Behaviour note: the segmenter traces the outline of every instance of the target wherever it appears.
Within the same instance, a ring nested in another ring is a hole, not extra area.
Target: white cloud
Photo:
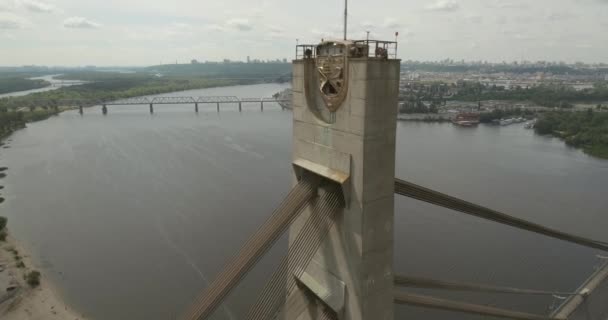
[[[414,34],[414,32],[408,29],[406,29],[404,30],[399,32],[399,37],[403,37],[408,38],[412,37]]]
[[[227,21],[226,24],[230,27],[234,28],[240,31],[249,31],[253,29],[253,25],[251,23],[248,19],[236,18]]]
[[[490,8],[507,9],[521,9],[528,8],[528,5],[524,3],[513,2],[501,0],[496,0],[492,1],[488,1],[486,5]]]
[[[13,11],[14,7],[14,3],[10,1],[6,0],[0,0],[0,12]]]
[[[242,60],[248,55],[259,58],[291,57],[296,37],[303,43],[316,43],[322,38],[342,38],[341,12],[343,3],[339,1],[328,5],[327,0],[310,0],[305,3],[294,1],[260,0],[253,9],[246,0],[212,1],[188,0],[158,1],[151,6],[149,0],[0,0],[0,13],[11,13],[19,17],[2,15],[0,21],[0,63],[13,65],[32,64],[156,64],[160,61],[219,60],[223,59]],[[416,0],[400,1],[390,0],[378,5],[357,1],[350,3],[349,38],[364,39],[368,30],[372,39],[393,39],[394,31],[400,31],[399,41],[404,42],[410,40],[413,45],[401,51],[401,58],[420,60],[433,60],[449,56],[455,59],[469,58],[475,55],[484,60],[497,61],[519,59],[524,51],[526,58],[573,61],[605,61],[608,44],[603,38],[608,30],[606,15],[608,0]],[[24,2],[43,11],[50,9],[39,3],[56,6],[52,14],[37,13],[25,7]],[[109,41],[121,53],[116,55],[101,54]],[[65,18],[84,17],[65,21],[67,27],[93,28],[103,24],[99,29],[68,29],[61,26]],[[585,51],[574,46],[578,43],[591,43],[595,47]],[[544,43],[550,40],[555,41],[554,50],[546,50]],[[573,16],[565,21],[560,13],[568,13]],[[479,49],[472,53],[471,44],[477,44]],[[49,32],[58,29],[81,32]],[[535,40],[527,40],[527,33],[536,36]],[[95,42],[90,39],[90,32],[95,32]],[[81,51],[69,51],[82,44]],[[456,39],[452,41],[437,41],[441,38]],[[40,51],[51,52],[41,56]]]
[[[284,28],[276,25],[268,25],[267,27],[270,32],[273,32],[280,33],[284,31]]]
[[[191,25],[184,23],[173,23],[166,27],[161,30],[159,36],[166,39],[182,39],[191,37],[195,34],[195,30]]]
[[[373,28],[374,28],[374,24],[372,22],[368,21],[364,21],[361,25],[361,27],[365,29],[365,30],[369,30]]]
[[[567,20],[575,17],[572,13],[564,12],[553,12],[549,14],[548,14],[547,18],[552,21],[556,21]]]
[[[397,29],[401,27],[401,25],[396,19],[388,17],[389,18],[385,18],[382,26],[385,28],[392,29]]]
[[[63,26],[67,28],[84,29],[92,29],[97,28],[101,26],[100,24],[82,17],[71,17],[66,19],[65,19],[63,23]]]
[[[223,26],[218,24],[211,24],[206,27],[207,30],[218,32],[223,32],[227,29]]]
[[[172,41],[172,43],[180,43],[191,40],[194,36],[205,32],[205,28],[198,28],[194,26],[186,23],[177,22],[164,25],[158,27],[154,26],[133,26],[124,29],[124,34],[129,40],[157,42],[160,40],[165,41]]]
[[[29,23],[27,20],[21,17],[11,13],[0,13],[0,30],[17,29],[21,29],[26,27]]]
[[[497,16],[496,18],[496,22],[498,25],[502,25],[507,24],[508,21],[506,17],[504,16]]]
[[[267,32],[270,37],[275,39],[284,37],[285,35],[286,37],[285,28],[275,25],[267,25],[266,27],[268,31],[269,32]]]
[[[478,24],[483,22],[483,16],[479,15],[471,15],[473,16],[468,16],[468,19],[473,23],[474,23]]]
[[[432,11],[451,12],[456,11],[460,9],[460,7],[459,3],[454,0],[437,0],[437,1],[427,6],[426,9]]]
[[[28,10],[29,11],[39,13],[47,13],[54,12],[56,11],[56,7],[54,5],[40,1],[36,0],[16,0],[17,3],[22,7]]]
[[[528,33],[516,33],[513,35],[513,39],[524,41],[536,40],[538,38]]]

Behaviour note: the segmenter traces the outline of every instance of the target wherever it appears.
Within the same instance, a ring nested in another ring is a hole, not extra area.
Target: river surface
[[[92,319],[156,320],[176,318],[288,192],[290,186],[292,114],[267,104],[261,113],[258,105],[246,105],[243,114],[234,106],[226,106],[219,115],[211,105],[195,115],[193,105],[155,106],[155,115],[149,115],[147,106],[109,107],[109,115],[103,116],[99,107],[86,109],[83,116],[72,110],[45,121],[30,124],[10,137],[10,149],[0,149],[0,164],[9,167],[8,176],[0,182],[5,187],[2,214],[8,214],[12,233],[36,256],[44,273],[75,308]],[[558,229],[607,241],[608,161],[592,158],[552,138],[538,136],[521,126],[461,128],[448,124],[398,123],[397,172],[398,177]],[[550,290],[574,290],[598,265],[595,251],[498,225],[398,196],[396,203],[395,269],[397,273]],[[253,272],[217,314],[215,319],[238,319],[244,306],[256,296],[261,282],[287,246],[283,239]],[[453,293],[441,296],[546,314],[554,299]],[[274,84],[188,91],[170,94],[189,96],[205,95],[270,96],[286,87]],[[482,319],[459,314],[396,306],[397,319]]]

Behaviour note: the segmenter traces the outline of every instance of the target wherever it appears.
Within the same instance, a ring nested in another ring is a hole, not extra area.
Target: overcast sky
[[[321,38],[340,37],[342,26],[343,0],[170,0],[0,0],[0,65],[143,65],[201,60],[245,60],[248,55],[254,58],[293,58],[296,37],[303,43],[317,43]],[[395,31],[399,31],[400,58],[422,60],[454,59],[500,61],[527,60],[552,60],[596,62],[608,62],[608,0],[349,0],[349,38],[365,38],[365,30],[371,31],[371,38],[393,40]]]

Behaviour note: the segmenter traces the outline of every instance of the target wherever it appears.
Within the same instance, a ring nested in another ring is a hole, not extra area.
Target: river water
[[[247,105],[242,114],[232,105],[218,114],[212,105],[195,115],[193,106],[156,106],[154,115],[149,115],[147,106],[109,107],[109,115],[103,116],[99,107],[86,109],[83,117],[73,110],[45,121],[33,123],[11,136],[10,149],[0,149],[0,164],[9,167],[8,176],[1,182],[6,199],[1,211],[9,216],[11,231],[40,261],[40,267],[75,308],[93,319],[167,320],[178,316],[287,193],[291,182],[291,113],[269,105],[261,113],[258,105]],[[397,176],[471,201],[562,230],[606,241],[608,161],[592,158],[552,138],[538,136],[520,126],[461,128],[450,125],[402,122],[398,124]],[[396,203],[395,269],[397,273],[541,289],[572,290],[591,273],[598,260],[592,250],[516,230],[400,197]],[[257,292],[259,284],[287,245],[282,240],[218,313],[216,319],[234,319]],[[552,298],[512,297],[453,294],[444,296],[545,314],[554,302]],[[171,94],[189,96],[207,95],[268,96],[283,89],[284,85],[267,84],[191,91]],[[477,319],[471,316],[397,306],[397,319]]]

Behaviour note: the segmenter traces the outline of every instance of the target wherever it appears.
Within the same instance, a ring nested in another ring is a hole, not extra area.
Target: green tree
[[[39,286],[40,284],[41,273],[38,271],[35,270],[28,272],[25,277],[28,284],[29,286],[33,288]]]
[[[8,220],[6,217],[0,216],[0,230],[2,230],[6,228]]]

